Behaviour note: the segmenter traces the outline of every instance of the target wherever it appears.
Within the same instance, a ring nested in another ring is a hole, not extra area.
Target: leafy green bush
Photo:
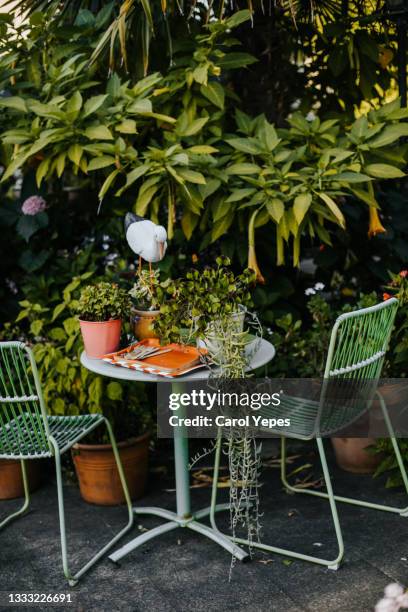
[[[81,320],[86,321],[100,322],[107,321],[114,319],[124,319],[129,315],[130,307],[130,300],[127,291],[119,287],[116,283],[100,282],[94,285],[88,285],[81,290],[79,300],[74,302],[72,308],[78,315]]]

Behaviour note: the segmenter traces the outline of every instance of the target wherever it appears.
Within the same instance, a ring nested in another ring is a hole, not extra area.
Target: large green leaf
[[[246,175],[257,174],[261,171],[260,167],[254,164],[248,163],[236,163],[238,164],[233,164],[226,169],[226,173],[232,175]]]
[[[349,183],[359,183],[373,180],[368,176],[362,173],[350,172],[346,171],[335,175],[331,175],[330,178],[332,180],[344,182]]]
[[[82,107],[83,100],[80,92],[76,91],[69,100],[67,104],[66,109],[68,115],[70,119],[74,119],[78,116],[79,112]]]
[[[78,166],[80,162],[83,153],[83,149],[78,143],[71,145],[68,150],[68,156],[71,161],[76,165]]]
[[[255,188],[240,188],[242,189],[237,189],[233,191],[226,201],[229,202],[236,202],[249,197],[254,194],[255,190]]]
[[[90,161],[88,165],[88,170],[91,171],[97,170],[115,164],[115,158],[111,156],[99,156],[101,157],[96,157],[91,160]]]
[[[250,10],[245,9],[240,11],[236,12],[225,20],[225,25],[232,29],[249,20],[252,18],[252,14]]]
[[[15,96],[9,96],[11,97],[1,98],[0,101],[0,107],[6,107],[14,109],[23,112],[27,112],[27,109],[25,101],[23,98]]]
[[[131,185],[138,179],[148,172],[150,168],[148,164],[139,166],[128,173],[126,177],[126,185],[117,191],[116,196],[120,196],[123,192],[125,190]]]
[[[210,117],[202,117],[204,118],[199,118],[194,120],[190,123],[183,129],[179,132],[180,136],[189,137],[187,136],[192,136],[198,133],[204,126],[208,121]]]
[[[401,178],[405,176],[404,172],[396,167],[386,164],[376,163],[365,166],[365,172],[369,175],[376,178],[385,179]]]
[[[197,184],[204,185],[206,182],[205,178],[201,173],[191,170],[187,168],[182,168],[178,170],[179,175],[184,179],[189,182]]]
[[[259,144],[255,138],[251,138],[240,138],[226,139],[226,141],[230,146],[239,151],[251,154],[259,154],[262,150]]]
[[[200,89],[201,93],[205,97],[217,107],[221,109],[224,109],[225,95],[224,90],[220,83],[215,81],[211,81],[206,85],[202,85]]]
[[[147,189],[139,191],[139,194],[135,204],[135,210],[138,215],[144,216],[151,201],[153,197],[159,189],[159,185],[153,185]]]
[[[226,69],[232,69],[244,67],[252,64],[258,61],[255,57],[247,53],[241,52],[233,52],[227,54],[223,57],[219,59],[217,63],[221,68]]]
[[[82,117],[86,117],[97,111],[97,110],[101,108],[108,97],[108,94],[94,96],[88,99],[85,103],[83,112]]]
[[[336,219],[340,226],[344,229],[346,224],[345,223],[345,219],[343,214],[338,206],[334,200],[326,193],[321,192],[317,194],[326,204]]]
[[[104,125],[100,124],[101,125],[88,127],[85,131],[85,136],[91,140],[113,140],[112,134],[108,128]]]
[[[127,112],[140,114],[141,113],[151,113],[153,109],[151,101],[148,99],[145,98],[134,101],[127,107]]]
[[[395,125],[387,125],[384,129],[379,135],[369,142],[370,148],[378,148],[392,144],[400,138],[404,136],[408,136],[408,123],[404,123],[400,123]]]
[[[119,169],[114,169],[108,176],[105,180],[99,192],[98,197],[101,202],[109,189],[113,184],[116,178],[119,173]]]
[[[283,216],[285,211],[285,207],[282,201],[276,198],[272,198],[272,199],[267,201],[266,206],[268,212],[273,221],[279,224]]]
[[[304,218],[311,205],[312,201],[312,195],[309,193],[305,193],[297,196],[295,199],[293,207],[293,214],[299,226]]]

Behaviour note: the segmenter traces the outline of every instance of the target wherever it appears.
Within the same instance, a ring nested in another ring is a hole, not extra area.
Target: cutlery
[[[132,360],[143,360],[149,357],[154,356],[160,355],[174,350],[170,348],[166,349],[162,349],[159,347],[141,347],[136,349],[125,355],[125,359]]]

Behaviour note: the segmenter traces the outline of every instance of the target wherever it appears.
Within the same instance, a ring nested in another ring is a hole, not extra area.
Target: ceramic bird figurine
[[[142,265],[142,259],[149,262],[150,273],[152,273],[151,264],[162,260],[166,251],[167,245],[167,233],[164,227],[156,224],[149,220],[129,212],[125,217],[124,223],[126,238],[130,247],[139,257],[139,273]]]

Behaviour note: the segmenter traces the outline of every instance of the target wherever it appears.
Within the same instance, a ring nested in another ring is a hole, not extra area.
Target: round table
[[[186,527],[207,537],[216,542],[240,560],[244,559],[249,555],[224,535],[198,520],[209,515],[210,507],[191,513],[188,460],[188,439],[181,428],[177,428],[174,433],[174,450],[176,493],[176,512],[172,512],[160,507],[141,507],[133,509],[135,514],[151,514],[166,519],[166,522],[138,536],[108,556],[110,560],[117,562],[129,553],[147,541],[161,534],[179,527]],[[109,364],[99,359],[89,358],[84,351],[80,359],[83,366],[94,373],[115,379],[139,382],[154,383],[169,382],[170,379]],[[252,356],[247,369],[252,371],[264,366],[274,358],[275,352],[274,346],[268,341],[261,339],[257,350]],[[180,391],[180,385],[184,382],[198,381],[207,379],[210,375],[208,369],[201,369],[171,380],[172,390]],[[216,511],[229,510],[229,504],[221,504],[216,507]]]

